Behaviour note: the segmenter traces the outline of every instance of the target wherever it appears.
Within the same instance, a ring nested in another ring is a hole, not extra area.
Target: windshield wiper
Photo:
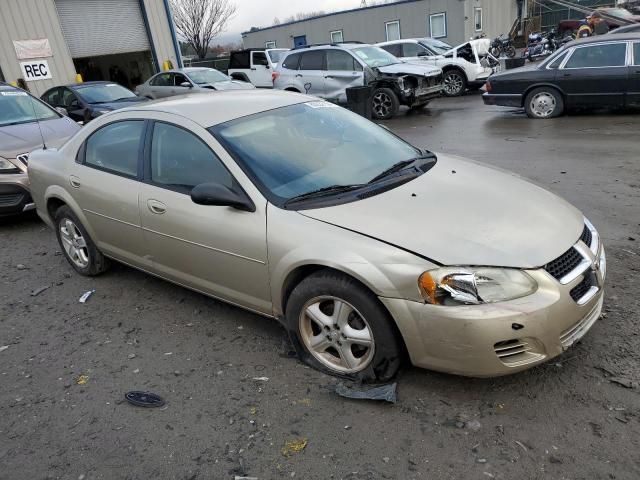
[[[434,159],[434,155],[430,153],[426,153],[421,156],[399,162],[395,164],[372,179],[367,183],[371,184],[375,183],[394,174],[399,172],[421,160]]]
[[[321,197],[327,195],[346,192],[354,190],[362,187],[367,184],[352,184],[350,185],[334,185],[322,188],[302,194],[298,195],[287,200],[284,204],[286,206],[292,203],[312,198]]]

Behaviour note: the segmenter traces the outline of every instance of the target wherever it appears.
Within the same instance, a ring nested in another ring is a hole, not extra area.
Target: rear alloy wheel
[[[95,276],[101,274],[109,268],[109,260],[99,251],[90,237],[76,216],[68,206],[62,206],[56,211],[55,218],[55,223],[57,238],[66,258],[73,268],[79,273],[86,276]]]
[[[459,70],[453,69],[445,72],[443,80],[444,86],[443,92],[445,96],[451,97],[458,96],[462,95],[466,89],[466,79],[463,73]]]
[[[378,88],[373,93],[371,101],[372,101],[372,110],[373,118],[377,120],[386,120],[390,119],[397,114],[399,107],[399,102],[397,97],[391,89],[387,88]]]
[[[530,118],[543,119],[553,118],[561,115],[564,109],[564,104],[562,96],[560,95],[558,91],[552,88],[541,87],[534,90],[527,95],[525,102],[525,109],[527,114]]]
[[[290,335],[299,357],[313,367],[330,374],[364,382],[385,382],[394,377],[402,363],[404,352],[390,316],[373,293],[364,286],[346,275],[330,271],[319,271],[304,279],[291,293],[286,306],[286,320]]]

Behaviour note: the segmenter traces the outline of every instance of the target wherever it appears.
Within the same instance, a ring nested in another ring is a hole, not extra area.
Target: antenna
[[[29,92],[24,90],[25,89],[21,89],[29,99],[30,102],[33,110],[34,116],[35,119],[38,126],[39,132],[42,140],[43,146],[43,150],[47,150],[47,148],[45,138],[40,124],[40,120],[36,110],[35,103],[36,100],[33,97]]]

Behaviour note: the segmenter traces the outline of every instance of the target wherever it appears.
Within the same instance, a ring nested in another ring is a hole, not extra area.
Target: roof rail
[[[292,49],[292,50],[296,50],[315,47],[324,47],[329,46],[338,47],[344,44],[365,44],[365,42],[357,41],[343,41],[341,42],[323,43],[303,45],[297,46]]]

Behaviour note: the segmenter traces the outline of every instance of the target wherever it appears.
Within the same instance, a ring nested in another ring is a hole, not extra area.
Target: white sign
[[[52,78],[51,72],[49,68],[48,62],[45,60],[34,60],[27,62],[21,62],[20,64],[23,76],[23,77],[27,82],[31,81],[48,79]]]
[[[53,55],[49,40],[45,38],[46,39],[28,40],[19,40],[13,41],[15,51],[18,59],[23,60],[38,58],[49,57]]]

